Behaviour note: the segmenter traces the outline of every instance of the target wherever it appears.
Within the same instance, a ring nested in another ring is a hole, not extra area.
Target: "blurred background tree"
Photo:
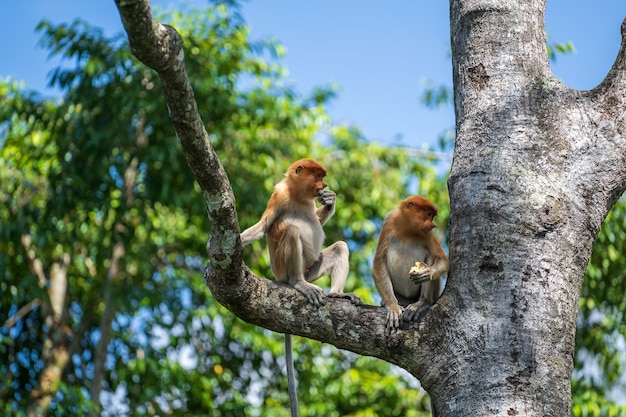
[[[81,21],[57,25],[43,20],[38,27],[42,46],[65,62],[51,74],[50,82],[61,94],[63,99],[51,100],[6,79],[0,85],[0,411],[6,415],[80,415],[138,415],[289,416],[282,336],[242,322],[217,304],[202,281],[205,246],[210,230],[201,198],[173,132],[156,75],[138,63],[129,52],[123,36],[105,37],[101,30]],[[325,110],[336,91],[324,86],[304,95],[284,85],[283,48],[277,42],[253,41],[236,3],[216,2],[206,9],[163,13],[160,19],[173,25],[185,39],[186,61],[200,110],[234,188],[242,229],[258,221],[273,187],[293,160],[309,155],[329,169],[328,184],[339,195],[338,211],[326,227],[327,241],[348,240],[351,250],[351,270],[346,290],[355,292],[369,303],[380,303],[368,272],[382,218],[407,194],[424,194],[440,207],[438,221],[444,242],[449,207],[446,186],[447,160],[439,161],[436,153],[369,142],[355,126],[334,125]],[[606,221],[583,288],[574,393],[574,416],[621,415],[626,409],[615,404],[606,394],[623,386],[624,323],[624,206],[621,202]],[[428,398],[411,376],[384,361],[352,354],[296,336],[295,357],[302,416],[429,416]],[[246,249],[246,262],[260,275],[272,277],[263,240]],[[445,87],[426,89],[425,104],[451,103]],[[439,138],[441,152],[450,151],[454,135],[450,129]]]

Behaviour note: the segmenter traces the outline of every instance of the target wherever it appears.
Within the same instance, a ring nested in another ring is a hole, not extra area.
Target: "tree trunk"
[[[96,404],[97,408],[89,411],[89,417],[95,417],[100,415],[101,402],[100,397],[103,386],[108,349],[112,336],[112,326],[117,310],[117,302],[113,294],[118,284],[121,272],[121,261],[125,253],[125,247],[123,242],[118,236],[112,250],[110,265],[104,285],[103,299],[104,309],[99,327],[100,333],[100,338],[96,346],[93,362],[93,376],[90,388],[90,396],[92,401]],[[114,228],[118,229],[123,226],[117,222]],[[119,229],[114,232],[119,234]]]
[[[62,380],[63,372],[70,359],[66,331],[67,327],[65,323],[66,315],[65,307],[67,292],[67,271],[70,259],[69,255],[63,254],[60,261],[50,265],[49,280],[46,278],[41,260],[37,257],[30,236],[24,234],[22,241],[27,254],[30,269],[39,279],[39,283],[42,287],[47,285],[48,298],[41,303],[41,311],[46,327],[41,356],[43,361],[43,368],[40,374],[39,386],[31,392],[32,401],[27,411],[29,417],[45,416],[48,408],[55,396]]]
[[[114,294],[119,290],[119,283],[125,276],[123,261],[126,251],[126,240],[123,236],[129,232],[123,222],[134,201],[134,192],[139,174],[139,158],[133,157],[124,173],[123,180],[124,204],[125,210],[115,224],[113,230],[115,243],[112,248],[110,264],[104,284],[104,291],[103,296],[104,310],[100,324],[100,339],[97,344],[94,357],[94,367],[90,393],[91,400],[97,405],[97,409],[91,410],[89,416],[94,417],[100,414],[101,402],[100,398],[103,386],[103,382],[105,375],[105,368],[109,345],[112,338],[112,327],[118,307]],[[136,132],[136,149],[145,148],[148,144],[148,137],[145,132],[145,113],[142,109],[138,109]]]
[[[545,1],[497,2],[481,0],[451,1],[451,32],[457,137],[449,185],[451,207],[450,230],[450,271],[447,288],[430,317],[430,326],[444,326],[444,330],[425,334],[425,345],[439,348],[433,353],[434,363],[421,380],[435,397],[438,410],[442,416],[465,415],[569,416],[577,308],[582,280],[600,224],[625,187],[626,122],[624,92],[624,45],[610,75],[600,87],[588,92],[573,91],[560,83],[551,72],[547,58],[544,24]]]
[[[357,307],[344,300],[330,300],[318,310],[310,305],[300,293],[286,285],[254,276],[242,262],[239,230],[231,187],[203,127],[184,68],[182,41],[172,28],[152,22],[148,0],[116,0],[134,55],[159,73],[172,121],[192,171],[204,193],[212,231],[208,246],[207,283],[217,300],[242,319],[272,330],[309,337],[364,355],[375,356],[401,366],[416,376],[433,396],[440,416],[569,416],[577,303],[583,275],[601,222],[626,187],[626,48],[623,44],[614,67],[601,85],[589,92],[572,91],[553,77],[548,64],[544,26],[545,1],[451,0],[451,24],[457,139],[449,183],[451,203],[450,236],[451,269],[444,294],[422,319],[389,336],[385,331],[385,308],[370,306]]]

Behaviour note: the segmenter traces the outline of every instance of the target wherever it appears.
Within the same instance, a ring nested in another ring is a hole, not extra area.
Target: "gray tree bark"
[[[451,269],[444,294],[419,322],[388,337],[385,333],[385,309],[372,306],[354,306],[345,300],[330,300],[320,309],[313,308],[294,288],[255,276],[243,263],[234,197],[226,175],[204,129],[184,67],[183,43],[173,28],[152,21],[148,0],[116,0],[134,55],[159,73],[174,126],[191,168],[204,193],[212,231],[208,244],[207,283],[216,299],[243,320],[275,331],[301,335],[396,364],[410,371],[433,396],[440,416],[569,416],[577,303],[585,269],[602,220],[626,188],[626,43],[622,43],[616,62],[604,81],[593,90],[582,92],[567,88],[552,75],[548,63],[544,25],[545,0],[451,0],[451,31],[457,138],[449,184],[451,203],[450,238]],[[626,39],[626,20],[620,31]]]
[[[548,62],[544,24],[545,0],[519,1],[458,0],[451,2],[451,32],[457,139],[449,183],[451,207],[449,292],[441,303],[446,331],[427,334],[434,346],[446,346],[439,369],[455,369],[450,375],[432,374],[433,396],[455,399],[437,402],[443,415],[507,415],[570,416],[570,391],[578,302],[582,280],[602,220],[626,188],[626,56],[624,42],[613,68],[601,85],[590,91],[575,91],[563,85],[553,76]],[[622,26],[622,36],[626,30],[626,21]]]

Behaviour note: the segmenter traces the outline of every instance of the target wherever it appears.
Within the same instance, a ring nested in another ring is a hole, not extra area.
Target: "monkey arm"
[[[441,276],[447,273],[449,269],[449,262],[447,257],[442,247],[434,233],[431,232],[429,243],[429,251],[430,253],[428,257],[427,262],[431,270],[431,275],[430,279],[433,280],[441,278]]]
[[[276,201],[277,201],[276,191],[274,192],[269,200],[268,205],[261,218],[256,224],[244,230],[241,234],[242,245],[245,246],[262,238],[267,232],[276,219],[279,217],[279,206]]]
[[[394,293],[392,281],[387,268],[387,264],[386,260],[390,237],[389,229],[383,223],[383,228],[380,235],[372,268],[372,276],[376,287],[380,295],[387,310],[386,327],[388,332],[399,328],[399,322],[404,308],[400,306]]]
[[[437,258],[437,260],[431,267],[432,272],[431,279],[432,280],[440,279],[443,275],[447,273],[449,269],[449,263],[447,258],[445,256],[441,258]]]
[[[417,262],[415,267],[412,267],[409,273],[409,277],[414,284],[418,285],[430,281],[439,279],[443,275],[449,271],[449,262],[445,253],[434,233],[430,232],[428,238],[428,255],[425,260],[426,267],[418,268],[416,266],[422,262]]]
[[[399,328],[401,318],[404,308],[400,306],[393,290],[391,279],[386,268],[386,263],[378,264],[374,260],[374,266],[372,270],[372,274],[377,289],[383,300],[383,304],[387,309],[386,324],[387,332],[390,332]]]
[[[318,201],[323,204],[316,209],[316,214],[322,226],[326,223],[329,218],[334,214],[335,210],[336,196],[335,192],[328,190],[323,190],[318,197]]]
[[[389,306],[394,305],[398,305],[398,301],[394,293],[391,279],[387,271],[384,263],[381,265],[377,265],[376,261],[374,261],[374,265],[372,270],[372,274],[376,288],[381,296],[384,305]]]
[[[372,276],[376,287],[383,300],[384,306],[397,305],[398,301],[394,293],[391,277],[390,277],[386,261],[390,238],[391,237],[388,229],[384,223],[382,228],[373,262],[372,271]]]
[[[240,236],[241,237],[242,245],[245,246],[255,241],[261,239],[265,235],[267,228],[265,224],[263,217],[259,222],[243,231]]]
[[[323,226],[334,213],[335,210],[333,205],[332,207],[326,206],[321,206],[316,209],[316,214],[319,220],[321,225]]]

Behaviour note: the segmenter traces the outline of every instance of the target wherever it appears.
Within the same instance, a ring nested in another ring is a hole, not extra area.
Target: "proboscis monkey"
[[[325,236],[322,227],[335,211],[336,194],[329,190],[323,190],[328,186],[322,181],[328,172],[318,163],[311,159],[305,158],[294,162],[288,169],[283,180],[276,184],[267,206],[259,222],[245,230],[241,234],[241,239],[244,246],[266,235],[267,239],[272,271],[278,281],[288,283],[303,294],[309,302],[316,306],[324,305],[325,297],[348,298],[353,304],[362,304],[362,300],[355,295],[343,293],[349,270],[349,251],[346,242],[339,241],[322,250]],[[287,358],[287,366],[292,416],[298,416],[297,401],[295,394],[295,379],[293,375],[293,363],[291,359],[291,334],[285,334],[285,343]],[[329,292],[326,296],[321,288],[311,283],[327,273],[330,273],[331,285]],[[316,198],[321,204],[318,208],[315,203]]]
[[[387,331],[396,331],[399,327],[400,321],[414,321],[424,309],[433,304],[439,296],[441,289],[441,278],[449,269],[448,259],[433,231],[435,227],[433,220],[437,213],[437,208],[430,200],[419,196],[411,196],[402,201],[397,208],[388,213],[384,220],[375,255],[372,270],[372,275],[377,289],[387,310]]]

